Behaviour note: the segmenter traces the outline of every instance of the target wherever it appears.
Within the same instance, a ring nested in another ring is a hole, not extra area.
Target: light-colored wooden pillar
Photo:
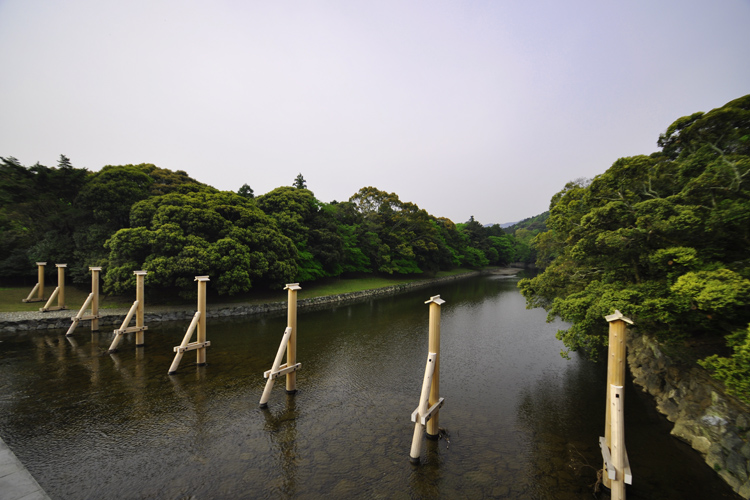
[[[44,287],[45,283],[44,282],[45,278],[44,273],[46,262],[37,262],[38,270],[38,285],[39,285],[37,293],[37,301],[44,301]]]
[[[625,473],[626,455],[624,441],[624,426],[623,405],[624,387],[619,385],[612,385],[609,389],[611,413],[611,455],[612,463],[616,471],[616,478],[611,481],[611,500],[625,500]]]
[[[101,267],[88,267],[92,275],[92,288],[91,288],[93,296],[91,304],[91,313],[92,317],[91,322],[91,331],[99,331],[99,288],[100,290],[99,281]]]
[[[67,266],[67,264],[56,264],[58,272],[58,293],[57,297],[58,305],[58,309],[66,309],[65,302],[65,269]]]
[[[135,341],[136,347],[143,346],[145,342],[144,315],[144,281],[147,271],[143,270],[138,271],[134,271],[136,278],[136,300],[138,303],[136,313],[136,334]]]
[[[198,282],[198,299],[197,310],[200,314],[197,326],[197,343],[202,344],[206,342],[206,285],[209,280],[209,276],[196,276],[194,280]],[[197,349],[197,365],[201,366],[206,364],[206,347],[204,346]]]
[[[292,329],[287,345],[287,358],[286,366],[289,367],[296,365],[297,323],[297,291],[301,289],[298,283],[292,283],[286,285],[284,289],[288,291],[288,316],[287,327]],[[296,393],[296,370],[286,374],[286,391],[291,394]]]
[[[435,361],[435,366],[432,379],[431,389],[429,395],[428,404],[429,408],[438,403],[440,398],[439,385],[440,349],[440,324],[441,306],[445,301],[438,295],[433,297],[425,304],[429,304],[429,329],[428,352],[436,354]],[[431,439],[439,439],[439,424],[438,420],[439,412],[436,412],[427,423],[426,428],[427,437]]]
[[[607,373],[606,409],[605,420],[605,444],[611,451],[612,447],[612,417],[611,386],[624,386],[625,380],[626,346],[627,324],[634,324],[631,320],[623,316],[621,312],[618,310],[612,315],[604,317],[609,323],[609,337]],[[602,475],[604,487],[611,488],[612,482],[606,473]]]

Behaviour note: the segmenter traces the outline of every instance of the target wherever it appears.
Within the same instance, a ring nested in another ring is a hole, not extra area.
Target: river
[[[547,322],[544,310],[527,310],[514,280],[496,276],[462,280],[396,296],[298,314],[298,393],[286,395],[282,378],[276,384],[266,410],[257,405],[286,323],[286,316],[208,320],[208,366],[196,367],[194,353],[187,352],[176,375],[166,375],[187,323],[148,324],[145,347],[136,349],[131,335],[122,342],[118,354],[107,354],[112,332],[92,333],[81,327],[70,339],[61,330],[0,334],[0,435],[53,499],[188,499],[453,498],[572,499],[592,498],[601,460],[597,437],[603,435],[606,368],[575,355],[565,361],[554,332],[565,325]],[[628,382],[625,395],[626,443],[633,474],[627,498],[661,499],[738,498],[690,447],[669,436],[669,423],[654,411],[648,397]],[[445,402],[438,416],[446,437],[423,443],[421,464],[414,466],[408,461],[414,424],[409,419],[418,403],[427,354],[428,307],[424,302],[438,293],[442,298],[440,389]]]

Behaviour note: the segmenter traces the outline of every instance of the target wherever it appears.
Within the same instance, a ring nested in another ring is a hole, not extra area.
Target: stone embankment
[[[477,271],[440,278],[396,285],[375,289],[298,300],[298,309],[325,308],[377,297],[393,295],[412,290],[429,287],[442,283],[491,273]],[[68,329],[71,324],[71,318],[77,314],[77,310],[68,309],[61,311],[0,313],[0,332],[8,332],[51,329]],[[207,318],[221,318],[239,316],[282,314],[286,311],[288,302],[284,301],[256,304],[207,304]],[[149,324],[157,322],[190,320],[196,311],[185,307],[147,306],[145,313],[145,323]],[[127,313],[127,309],[99,309],[100,327],[108,325],[120,325]],[[519,270],[502,269],[493,273],[512,275]],[[80,327],[88,327],[88,321],[82,321]]]
[[[635,330],[630,332],[628,342],[628,362],[636,384],[654,397],[657,409],[674,425],[671,434],[687,443],[702,455],[707,463],[744,499],[750,499],[750,408],[724,392],[723,385],[710,377],[706,371],[693,363],[680,361],[677,357],[669,357],[657,342]]]

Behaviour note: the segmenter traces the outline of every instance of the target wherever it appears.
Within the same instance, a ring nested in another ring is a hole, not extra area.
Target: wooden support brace
[[[122,334],[137,332],[146,330],[149,328],[146,326],[142,327],[134,326],[133,327],[129,327],[122,329],[115,330],[112,332],[116,335],[124,335]]]
[[[79,322],[84,319],[91,319],[89,318],[84,318],[84,314],[87,309],[91,303],[94,297],[94,293],[92,292],[87,297],[77,315],[71,318],[72,324],[69,329],[66,333],[66,337],[72,335]]]
[[[600,435],[599,440],[599,444],[601,449],[602,457],[605,463],[608,477],[612,480],[616,480],[616,471],[614,467],[609,449],[606,445],[606,441],[604,437]],[[625,464],[623,468],[624,482],[630,486],[632,483],[632,473],[629,462],[627,451],[625,451]]]
[[[169,369],[168,374],[172,374],[176,372],[185,350],[181,350],[179,349],[187,347],[189,342],[201,316],[201,312],[197,311],[194,316],[187,330],[182,342],[179,346],[175,347],[174,350],[176,352],[175,357],[172,364]],[[207,346],[211,343],[206,342]]]
[[[210,346],[211,345],[210,341],[200,343],[198,342],[190,343],[184,346],[177,346],[173,348],[173,352],[182,353]]]
[[[419,405],[412,415],[412,420],[415,424],[411,450],[410,453],[410,461],[413,463],[418,463],[421,452],[421,443],[424,429],[427,419],[422,423],[424,418],[428,412],[428,400],[431,389],[433,376],[437,357],[436,353],[430,352],[428,355],[423,381]],[[438,404],[442,405],[442,400]]]
[[[36,298],[32,298],[37,292],[39,290],[40,284],[38,281],[26,299],[22,299],[22,302],[26,303],[31,302],[35,302],[42,301],[45,299]]]
[[[609,448],[606,444],[606,440],[604,436],[600,436],[599,441],[600,446],[603,460],[605,464],[607,475],[610,480],[616,480],[616,471],[614,466],[612,460]]]
[[[279,376],[281,370],[289,370],[285,373],[296,371],[301,364],[297,363],[291,367],[287,367],[287,362],[282,365],[281,361],[287,348],[288,342],[293,330],[291,326],[285,328],[280,345],[273,363],[271,370],[264,372],[264,378],[268,378],[260,401],[260,405],[262,408],[266,407],[274,384],[274,380]]]
[[[301,363],[297,363],[289,368],[286,363],[282,365],[278,367],[280,368],[276,371],[269,370],[264,373],[264,378],[269,378],[269,375],[273,379],[277,378],[288,373],[296,371],[301,368]]]
[[[82,321],[87,320],[98,319],[101,317],[98,315],[87,315],[82,317],[78,319]],[[71,318],[72,320],[76,318]]]
[[[127,332],[128,328],[127,326],[130,322],[137,309],[139,303],[137,299],[132,305],[123,322],[121,325],[120,329],[114,330],[115,335],[112,343],[109,348],[109,352],[113,352],[117,350],[117,347],[121,339],[121,335]]]
[[[426,425],[428,421],[432,418],[432,415],[442,407],[445,399],[441,397],[438,402],[429,408],[424,415],[419,416],[419,407],[411,414],[411,421],[416,423],[418,416],[421,425]]]
[[[45,305],[45,306],[39,309],[40,312],[46,312],[48,311],[60,309],[59,307],[51,307],[51,305],[55,299],[56,299],[60,289],[59,287],[56,287],[52,294]]]

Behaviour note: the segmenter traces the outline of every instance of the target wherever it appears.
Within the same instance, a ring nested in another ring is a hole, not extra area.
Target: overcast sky
[[[718,107],[750,91],[750,0],[382,1],[320,1],[0,0],[0,157],[15,156],[22,164],[56,166],[60,153],[69,157],[74,165],[95,171],[106,165],[148,163],[174,170],[185,170],[193,179],[233,192],[246,182],[259,195],[281,185],[291,185],[299,172],[320,201],[346,200],[364,185],[395,193],[434,214],[462,223],[472,215],[483,224],[515,221],[547,211],[549,200],[567,181],[602,173],[619,157],[656,152],[658,136],[678,117]]]

